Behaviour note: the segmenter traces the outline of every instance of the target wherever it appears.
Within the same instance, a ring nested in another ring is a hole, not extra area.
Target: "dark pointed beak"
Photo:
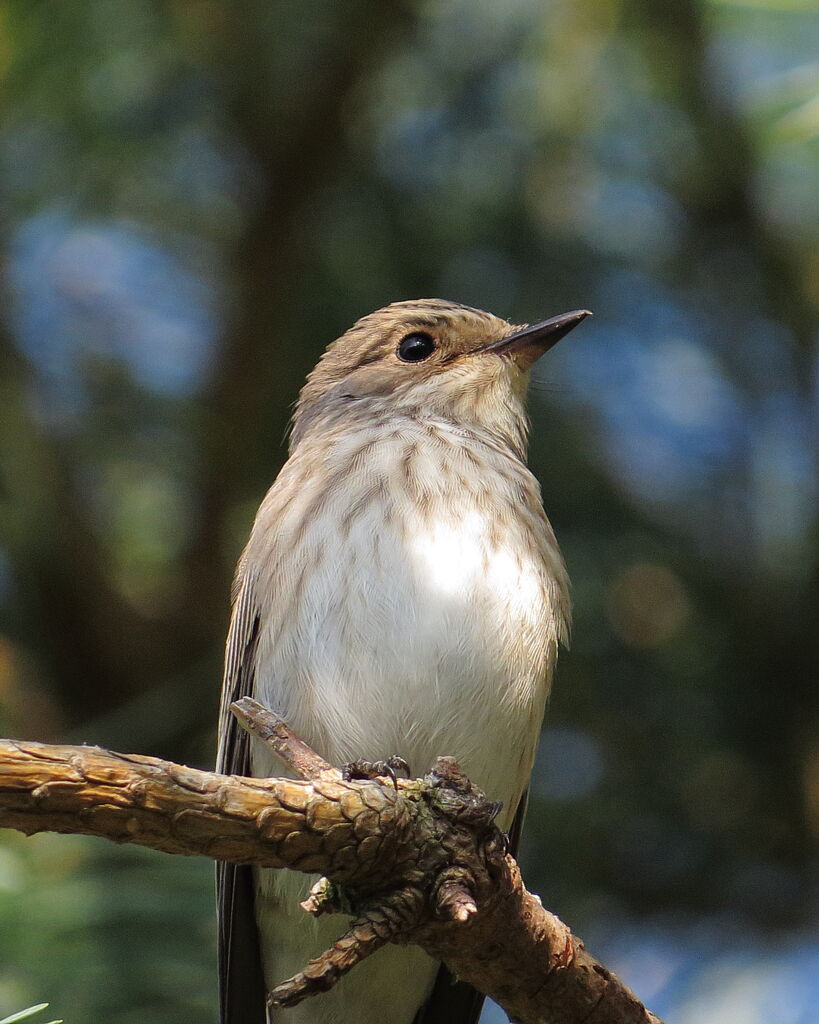
[[[523,369],[527,369],[546,352],[587,317],[593,315],[587,310],[575,310],[523,328],[506,337],[491,343],[477,350],[479,352],[493,352],[499,355],[514,355],[516,363]]]

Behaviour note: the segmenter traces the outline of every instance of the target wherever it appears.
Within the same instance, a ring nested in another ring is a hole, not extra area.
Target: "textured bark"
[[[582,943],[524,887],[515,861],[505,853],[503,838],[491,823],[497,808],[472,787],[452,760],[442,758],[425,780],[347,780],[335,769],[323,770],[316,754],[312,779],[250,779],[217,775],[146,756],[117,754],[94,747],[72,747],[0,739],[0,825],[30,834],[45,831],[94,835],[117,842],[131,842],[168,852],[321,873],[331,881],[315,889],[305,908],[314,913],[336,908],[338,884],[356,919],[350,928],[330,950],[272,993],[273,1000],[287,1005],[331,986],[338,977],[387,941],[415,942],[502,1005],[513,1019],[528,1024],[603,1024],[657,1024],[657,1020],[618,979],[588,954]],[[290,742],[280,734],[274,738],[279,747]]]

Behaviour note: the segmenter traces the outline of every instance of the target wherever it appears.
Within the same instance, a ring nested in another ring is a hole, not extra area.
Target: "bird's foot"
[[[410,767],[405,759],[397,755],[393,755],[383,760],[370,761],[362,758],[351,762],[342,767],[342,775],[345,781],[358,780],[371,780],[381,777],[390,778],[397,791],[397,772],[401,771],[408,779],[410,775]]]

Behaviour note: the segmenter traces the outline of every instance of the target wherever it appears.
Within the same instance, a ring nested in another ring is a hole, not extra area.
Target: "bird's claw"
[[[410,777],[410,767],[406,760],[398,755],[393,755],[383,760],[370,761],[362,758],[349,763],[342,768],[342,775],[345,781],[358,780],[372,780],[379,777],[388,777],[391,781],[397,791],[397,772],[401,771],[406,777]]]

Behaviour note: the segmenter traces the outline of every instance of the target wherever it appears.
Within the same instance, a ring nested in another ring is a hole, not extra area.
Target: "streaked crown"
[[[528,370],[537,357],[588,314],[583,310],[523,329],[487,312],[438,298],[395,302],[358,320],[345,334],[329,345],[302,389],[294,416],[291,447],[316,430],[338,430],[362,417],[408,417],[442,420],[489,435],[522,454],[527,428],[525,397]]]

